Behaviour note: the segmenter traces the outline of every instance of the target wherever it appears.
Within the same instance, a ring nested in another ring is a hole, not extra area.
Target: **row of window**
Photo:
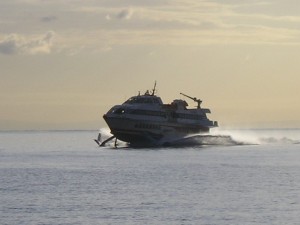
[[[205,115],[191,114],[177,113],[173,112],[169,114],[170,117],[173,118],[178,118],[183,119],[198,120],[205,119],[206,117]],[[142,115],[153,116],[157,116],[166,118],[167,116],[167,114],[164,112],[158,111],[140,110],[135,110],[130,114]]]
[[[139,123],[140,124],[136,124],[135,127],[135,128],[139,128],[154,129],[160,129],[160,126],[158,125],[153,124]]]
[[[159,111],[143,110],[135,110],[129,113],[139,115],[156,116],[161,117],[166,117],[166,113]]]
[[[119,114],[123,114],[127,113],[131,114],[147,116],[154,116],[167,118],[167,113],[160,111],[142,110],[135,110],[127,112],[122,108],[120,108],[116,110],[112,113]],[[204,115],[192,114],[188,114],[171,112],[168,117],[171,118],[178,119],[176,118],[182,119],[199,120],[207,118],[206,117],[204,113]]]
[[[203,131],[201,132],[205,132],[209,131],[209,128],[204,127],[200,128],[189,128],[183,127],[180,127],[176,128],[177,131],[187,133],[197,133]]]
[[[177,118],[185,119],[198,120],[204,119],[207,117],[204,115],[191,114],[175,113],[174,117]]]

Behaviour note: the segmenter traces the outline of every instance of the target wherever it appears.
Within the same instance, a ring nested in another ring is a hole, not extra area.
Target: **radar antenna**
[[[197,97],[192,97],[187,95],[183,93],[179,93],[182,95],[191,99],[197,103],[197,108],[200,109],[200,105],[202,102],[202,100],[195,98]]]

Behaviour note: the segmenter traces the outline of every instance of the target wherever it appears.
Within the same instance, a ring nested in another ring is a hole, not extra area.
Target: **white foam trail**
[[[217,128],[218,129],[215,129],[211,130],[210,134],[213,135],[227,135],[231,137],[232,139],[233,140],[240,143],[251,144],[259,144],[259,140],[258,136],[252,131],[250,130],[244,131],[246,130],[225,130]]]
[[[245,145],[252,144],[256,145],[267,144],[300,144],[300,129],[237,129],[225,129],[218,128],[210,130],[212,131],[203,139],[203,134],[196,135],[192,135],[192,139],[188,136],[183,140],[170,139],[170,143],[172,142],[177,143],[179,140],[183,144],[189,144],[194,143],[210,145]],[[112,136],[109,128],[106,127],[98,129],[101,134],[101,142]],[[127,146],[123,141],[118,140],[118,146],[122,147]],[[114,146],[114,141],[111,141],[106,145],[112,147]]]
[[[267,129],[239,130],[236,129],[232,130],[226,130],[220,129],[218,128],[211,131],[212,136],[213,135],[227,135],[231,136],[233,140],[247,144],[300,144],[300,130],[298,129]]]
[[[100,132],[103,137],[107,137],[107,138],[111,136],[112,136],[110,132],[110,130],[108,127],[104,127],[99,129],[99,134]]]
[[[101,138],[100,143],[106,140],[113,135],[110,133],[110,129],[108,127],[104,127],[99,129],[99,133],[101,134]],[[105,146],[111,147],[115,147],[115,139],[112,140],[108,142],[107,142]],[[126,143],[119,140],[117,142],[117,147],[126,147],[127,145]]]

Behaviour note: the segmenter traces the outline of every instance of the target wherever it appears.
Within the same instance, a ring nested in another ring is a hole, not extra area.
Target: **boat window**
[[[136,96],[138,97],[133,97],[129,98],[126,102],[125,100],[125,104],[161,104],[161,100],[160,102],[159,98],[147,96]]]
[[[136,101],[138,103],[144,103],[144,102],[143,98],[137,98]]]
[[[130,98],[124,103],[131,104],[132,104],[136,102],[136,98],[134,97]]]
[[[137,109],[129,113],[133,114],[147,116],[153,116],[162,117],[166,117],[166,116],[165,112],[159,111],[145,110]]]
[[[185,119],[196,120],[200,120],[205,119],[205,115],[194,114],[190,114],[176,113],[175,116],[175,118]]]
[[[153,101],[155,104],[159,104],[160,103],[157,98],[154,98]]]

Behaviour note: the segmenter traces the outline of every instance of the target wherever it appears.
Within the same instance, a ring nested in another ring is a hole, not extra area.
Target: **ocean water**
[[[212,225],[216,224],[229,225],[238,224],[247,225],[276,224],[280,225],[299,224],[300,216],[300,130],[239,130],[223,131],[217,130],[214,134],[230,135],[238,144],[219,143],[202,146],[167,148],[130,148],[120,144],[117,149],[111,146],[99,148],[93,140],[97,135],[97,131],[20,131],[0,132],[0,224],[131,224],[199,224]]]

